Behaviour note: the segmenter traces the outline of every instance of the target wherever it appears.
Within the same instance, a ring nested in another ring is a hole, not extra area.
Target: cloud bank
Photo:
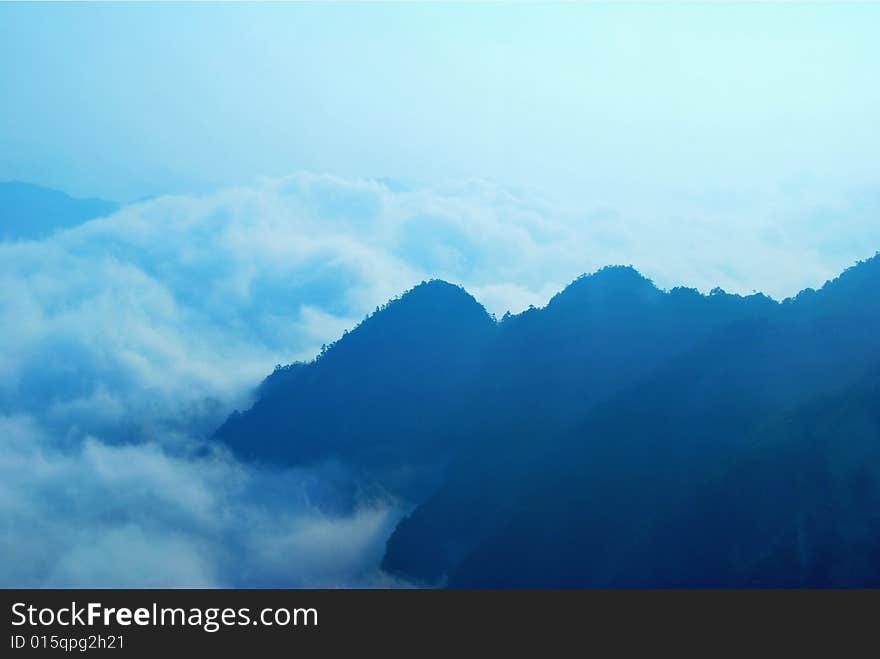
[[[388,583],[376,570],[386,540],[403,509],[389,500],[363,498],[343,491],[353,487],[332,469],[276,470],[242,465],[221,452],[198,456],[176,454],[153,443],[111,446],[90,437],[73,449],[64,450],[30,418],[0,416],[0,517],[5,531],[0,535],[0,585],[5,587],[124,586],[149,587],[298,587],[365,586]]]
[[[880,247],[880,194],[865,189],[815,197],[808,182],[773,190],[690,196],[663,200],[658,209],[633,199],[575,206],[482,180],[431,186],[388,180],[348,180],[305,173],[202,196],[169,196],[142,202],[40,241],[0,243],[0,444],[0,515],[6,525],[0,541],[1,585],[369,585],[384,577],[375,572],[384,542],[407,503],[361,496],[341,465],[283,472],[239,463],[203,440],[232,408],[245,406],[253,386],[277,364],[310,357],[377,306],[420,281],[435,276],[461,283],[495,314],[541,304],[578,274],[612,263],[633,264],[663,287],[685,284],[708,290],[716,285],[735,292],[762,290],[778,298],[818,284]]]

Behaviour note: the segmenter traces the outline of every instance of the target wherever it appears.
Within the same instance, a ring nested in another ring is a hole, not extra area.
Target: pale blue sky
[[[84,194],[126,200],[164,192],[199,191],[307,170],[346,176],[439,179],[479,177],[592,199],[638,196],[653,204],[682,191],[744,191],[754,186],[874,185],[880,149],[878,63],[880,59],[880,5],[502,5],[142,5],[3,5],[0,15],[0,179],[20,178]]]

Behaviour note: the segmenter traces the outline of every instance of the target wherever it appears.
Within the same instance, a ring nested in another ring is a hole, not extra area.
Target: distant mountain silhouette
[[[0,182],[0,240],[6,241],[19,240],[31,240],[44,238],[59,230],[72,227],[91,219],[107,215],[118,209],[119,205],[114,202],[98,199],[78,199],[56,190],[17,181]]]
[[[779,303],[761,295],[743,297],[716,290],[707,296],[681,287],[664,293],[630,267],[609,267],[575,281],[543,307],[495,321],[464,290],[439,281],[422,284],[368,318],[311,363],[281,368],[263,382],[253,409],[231,417],[216,436],[246,458],[294,465],[336,458],[418,504],[389,538],[383,568],[421,583],[456,587],[695,586],[795,586],[880,585],[880,294],[880,256],[850,268],[821,288]]]

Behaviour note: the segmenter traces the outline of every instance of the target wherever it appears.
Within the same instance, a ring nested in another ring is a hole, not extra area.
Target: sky
[[[641,195],[646,204],[687,192],[738,191],[778,186],[877,183],[873,159],[880,142],[875,126],[880,95],[875,72],[880,53],[876,32],[880,6],[859,4],[554,4],[398,4],[108,5],[96,3],[58,6],[3,4],[0,8],[0,79],[6,101],[0,109],[0,177],[31,180],[85,195],[126,201],[163,193],[204,191],[305,170],[348,177],[442,180],[481,177],[562,194],[576,203],[608,202]]]
[[[309,359],[384,302],[431,276],[461,284],[497,316],[542,304],[577,276],[610,264],[632,264],[663,289],[679,285],[785,297],[822,283],[880,248],[880,153],[878,64],[880,5],[850,4],[252,4],[0,4],[0,180],[23,180],[75,194],[124,202],[118,211],[40,240],[0,241],[0,517],[11,531],[0,539],[0,585],[399,585],[377,571],[384,541],[411,502],[381,497],[353,502],[346,464],[284,469],[242,463],[206,438],[230,411],[249,406],[255,385],[277,364]]]

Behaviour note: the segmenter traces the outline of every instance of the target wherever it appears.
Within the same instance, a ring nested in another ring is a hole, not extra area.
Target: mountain
[[[227,444],[243,457],[293,466],[337,459],[375,475],[381,472],[385,486],[395,490],[424,487],[425,474],[441,468],[469,438],[461,433],[457,420],[479,366],[479,357],[496,333],[496,324],[482,306],[461,288],[436,280],[423,283],[381,308],[323,352],[314,362],[277,368],[260,386],[257,402],[249,411],[233,414],[216,433],[216,438]]]
[[[539,485],[544,470],[552,477],[573,464],[580,469],[581,457],[568,439],[586,415],[621,396],[634,383],[640,382],[681,354],[723,332],[743,332],[765,323],[779,305],[761,295],[744,298],[717,291],[708,297],[681,287],[665,294],[631,268],[612,267],[575,281],[541,310],[532,310],[503,321],[499,329],[499,338],[486,354],[487,369],[474,397],[480,405],[462,421],[477,419],[470,432],[481,438],[456,462],[449,477],[437,491],[401,522],[388,543],[384,568],[427,583],[436,583],[518,505],[523,493]]]
[[[42,239],[59,230],[72,227],[92,219],[110,214],[120,207],[117,203],[100,199],[82,199],[71,197],[60,191],[17,181],[0,182],[0,240],[5,241]]]
[[[812,450],[803,430],[811,426],[799,420],[812,414],[821,400],[829,397],[853,403],[851,413],[871,418],[870,398],[850,394],[880,370],[880,347],[870,330],[880,321],[875,293],[880,261],[876,258],[845,273],[816,293],[781,304],[768,316],[723,326],[645,377],[589,410],[581,423],[562,435],[532,441],[530,451],[500,493],[478,496],[503,501],[454,561],[432,566],[432,572],[400,570],[395,546],[402,540],[411,546],[426,540],[405,538],[409,526],[434,529],[452,516],[419,518],[437,500],[430,500],[402,522],[390,541],[385,566],[432,582],[447,575],[449,586],[610,586],[823,585],[798,563],[754,578],[726,579],[714,569],[701,569],[699,546],[736,556],[736,545],[725,544],[717,526],[733,529],[732,519],[756,519],[768,511],[744,503],[760,501],[770,507],[789,473],[810,460]],[[731,559],[734,563],[756,561],[780,529],[749,536],[754,556]],[[834,460],[835,454],[851,450],[846,443],[854,440],[841,428],[824,446]],[[775,474],[742,469],[742,464],[757,453],[761,464],[774,462],[781,468]],[[661,542],[662,531],[678,521],[677,552]],[[810,508],[806,501],[818,502],[826,494],[820,482],[812,484],[812,499],[806,500],[802,515],[822,516]],[[877,425],[867,424],[862,442],[880,443]],[[704,517],[685,526],[679,520],[699,510]],[[718,502],[719,482],[727,505],[706,505],[707,501]],[[776,517],[786,518],[780,498]],[[734,534],[746,543],[746,529]],[[871,525],[870,517],[852,522]],[[791,446],[784,459],[781,446]],[[717,516],[714,528],[707,520]]]
[[[778,303],[762,295],[742,296],[680,288],[662,292],[631,267],[609,267],[575,281],[543,307],[495,321],[464,290],[439,281],[424,283],[378,311],[311,363],[280,368],[262,384],[253,409],[233,416],[215,435],[245,458],[296,465],[330,458],[359,468],[368,477],[416,504],[389,538],[382,568],[418,583],[456,587],[584,587],[864,585],[879,584],[880,510],[880,379],[880,256],[850,268],[824,286]]]
[[[757,423],[741,420],[736,426],[744,429],[733,451],[719,452],[708,429],[715,425],[700,423],[703,451],[657,443],[657,439],[678,440],[665,431],[649,432],[657,417],[638,425],[642,434],[603,436],[608,443],[553,471],[536,471],[506,514],[450,571],[447,586],[460,587],[880,587],[880,474],[880,376],[879,372],[835,394],[822,395]]]

